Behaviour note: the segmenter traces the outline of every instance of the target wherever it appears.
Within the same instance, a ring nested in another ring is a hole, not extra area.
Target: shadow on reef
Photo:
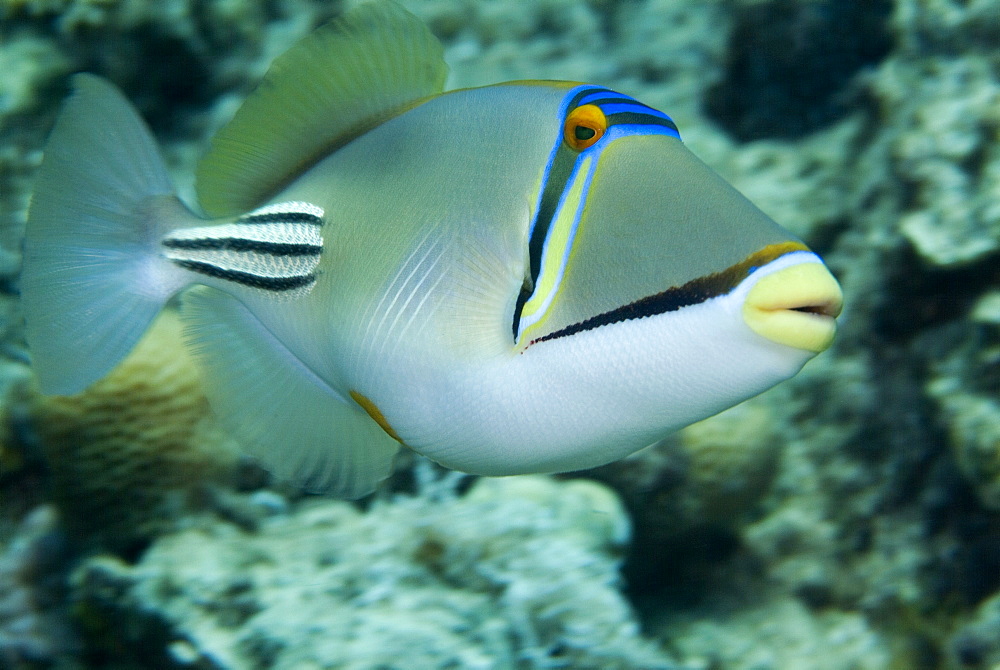
[[[706,91],[705,112],[741,142],[767,138],[796,139],[841,118],[852,109],[846,87],[858,71],[881,61],[891,48],[891,37],[886,24],[892,9],[890,0],[825,0],[803,3],[790,0],[774,0],[763,3],[748,3],[737,11],[734,27],[730,36],[723,80]]]
[[[981,295],[983,286],[1000,286],[1000,255],[989,255],[975,262],[951,267],[928,267],[911,246],[900,244],[898,248],[890,250],[884,266],[889,269],[883,279],[884,285],[881,302],[875,305],[868,336],[877,341],[905,341],[924,333],[929,329],[961,318],[971,310]]]

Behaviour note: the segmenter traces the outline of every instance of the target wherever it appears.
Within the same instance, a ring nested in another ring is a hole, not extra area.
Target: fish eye
[[[564,140],[574,150],[581,151],[588,148],[597,142],[603,135],[607,128],[607,120],[603,112],[597,105],[587,104],[575,108],[567,115],[564,125]]]

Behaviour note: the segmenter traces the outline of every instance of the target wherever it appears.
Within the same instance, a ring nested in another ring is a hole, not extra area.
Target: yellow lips
[[[747,294],[743,307],[743,317],[747,325],[758,334],[780,344],[817,353],[829,348],[836,331],[836,318],[841,312],[843,298],[839,284],[825,267],[818,263],[802,263],[782,269],[759,280]]]

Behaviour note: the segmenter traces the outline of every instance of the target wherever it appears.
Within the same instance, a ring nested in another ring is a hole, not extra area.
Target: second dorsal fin
[[[232,120],[217,133],[197,169],[196,188],[201,208],[212,217],[233,216],[253,209],[322,156],[422,99],[442,92],[447,72],[442,46],[419,19],[391,0],[375,0],[359,6],[311,33],[274,61],[257,89],[247,98]]]

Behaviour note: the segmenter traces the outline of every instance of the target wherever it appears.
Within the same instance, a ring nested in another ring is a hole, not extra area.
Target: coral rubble
[[[5,543],[0,543],[0,667],[16,669],[53,666],[58,663],[68,663],[80,646],[62,597],[61,571],[65,562],[56,513],[52,507],[40,506],[26,515],[14,535]]]
[[[86,561],[74,575],[74,594],[91,627],[127,631],[114,637],[136,658],[155,659],[165,667],[276,668],[537,668],[650,669],[674,667],[665,654],[640,636],[630,608],[618,590],[618,566],[629,535],[629,520],[612,492],[588,481],[557,483],[542,477],[479,480],[465,496],[405,497],[375,504],[366,514],[343,502],[325,501],[306,504],[288,516],[276,515],[251,535],[223,522],[161,537],[135,566],[105,556]]]

